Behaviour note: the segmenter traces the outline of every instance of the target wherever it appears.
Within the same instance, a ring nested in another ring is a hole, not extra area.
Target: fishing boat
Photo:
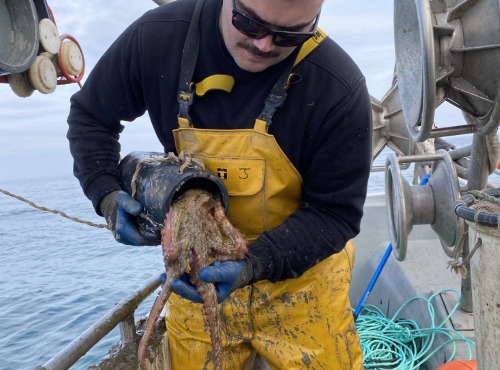
[[[498,238],[494,231],[498,226],[498,215],[472,210],[467,193],[489,189],[485,194],[495,197],[499,194],[489,175],[496,172],[499,157],[497,131],[500,120],[500,16],[498,0],[394,0],[394,32],[396,63],[392,85],[381,100],[372,97],[373,133],[373,172],[385,172],[385,193],[369,195],[366,201],[360,234],[355,238],[356,257],[350,293],[351,302],[358,305],[353,313],[361,325],[363,309],[373,306],[393,321],[410,320],[415,327],[436,329],[436,323],[442,323],[442,331],[454,332],[460,337],[460,341],[434,335],[422,364],[415,368],[435,370],[451,359],[462,360],[477,358],[480,370],[498,368],[500,341],[500,256],[484,252],[499,249]],[[14,32],[26,34],[31,46],[22,55],[14,49],[7,53],[0,47],[0,82],[7,82],[18,96],[28,96],[35,90],[49,94],[57,84],[79,82],[84,72],[83,54],[75,38],[50,37],[54,31],[49,22],[39,23],[43,19],[54,20],[45,0],[7,1],[3,5],[9,12],[0,12],[1,19],[11,17]],[[38,369],[68,369],[116,326],[120,326],[121,340],[94,369],[126,368],[137,351],[137,345],[144,328],[144,318],[135,318],[134,313],[141,302],[159,287],[159,272],[121,301],[86,331]],[[150,348],[149,369],[168,369],[169,357],[164,321],[159,319]],[[463,112],[466,125],[437,128],[434,119],[436,107],[447,102]],[[469,134],[472,138],[470,145],[456,148],[442,138]],[[268,369],[268,365],[256,353],[247,369]],[[380,163],[379,154],[388,153],[385,163]],[[478,239],[482,239],[482,246],[473,254]]]

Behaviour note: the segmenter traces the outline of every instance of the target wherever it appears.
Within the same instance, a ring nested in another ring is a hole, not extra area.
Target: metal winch
[[[489,134],[498,126],[500,119],[500,71],[497,64],[500,59],[500,17],[498,0],[469,0],[461,1],[439,0],[395,0],[394,30],[396,53],[396,70],[403,113],[411,137],[416,141],[426,141],[433,129],[435,107],[446,101],[461,109],[473,126],[471,130],[483,136]]]

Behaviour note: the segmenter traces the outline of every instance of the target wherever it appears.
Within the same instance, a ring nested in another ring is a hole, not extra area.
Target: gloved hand
[[[227,261],[210,265],[201,269],[199,275],[201,280],[208,283],[214,283],[218,302],[219,304],[233,291],[249,284],[253,277],[253,271],[251,263],[247,257],[241,260]],[[201,297],[194,286],[190,282],[188,274],[184,274],[181,278],[173,281],[172,286],[173,291],[183,297],[197,303],[201,302]]]
[[[99,207],[101,212],[105,218],[116,240],[122,244],[131,245],[148,245],[151,243],[145,237],[140,234],[134,221],[134,218],[142,213],[143,207],[141,203],[135,200],[127,193],[123,191],[116,191],[109,194],[101,200]]]

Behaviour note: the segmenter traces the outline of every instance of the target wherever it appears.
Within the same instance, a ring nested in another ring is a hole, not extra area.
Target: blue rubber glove
[[[152,243],[142,235],[140,233],[134,221],[136,217],[142,213],[144,208],[141,203],[135,200],[127,193],[123,191],[115,191],[115,192],[108,194],[101,202],[99,207],[107,222],[116,240],[122,244],[131,245],[148,245]]]
[[[214,283],[218,302],[220,303],[233,291],[249,284],[253,276],[253,269],[250,261],[246,258],[242,260],[228,261],[211,265],[201,269],[199,275],[201,280],[208,283]],[[184,274],[181,278],[173,281],[172,286],[173,291],[182,297],[197,303],[201,302],[201,298],[195,287],[190,283],[189,274]]]

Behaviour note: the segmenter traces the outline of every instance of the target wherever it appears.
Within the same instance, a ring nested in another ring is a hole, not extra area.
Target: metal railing
[[[81,358],[104,337],[113,330],[116,326],[120,325],[122,341],[124,345],[135,339],[136,335],[135,331],[134,312],[141,303],[160,286],[159,278],[163,271],[148,280],[134,292],[116,304],[114,308],[109,311],[100,319],[82,334],[42,366],[37,368],[39,370],[52,370],[67,369],[77,362]]]

